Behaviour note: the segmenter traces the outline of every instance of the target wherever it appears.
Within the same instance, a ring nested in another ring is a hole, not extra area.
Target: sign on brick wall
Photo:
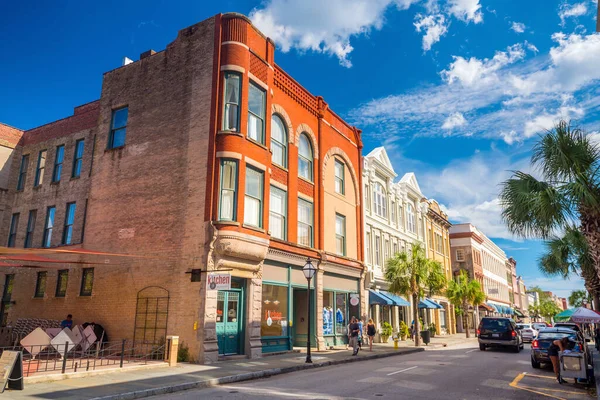
[[[227,273],[209,273],[207,280],[207,290],[231,290],[231,275]]]

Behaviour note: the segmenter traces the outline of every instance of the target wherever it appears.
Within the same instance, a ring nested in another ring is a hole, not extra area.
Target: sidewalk
[[[413,341],[400,342],[399,350],[393,348],[393,343],[383,344],[375,344],[371,353],[365,345],[357,357],[353,357],[350,350],[338,349],[312,353],[313,364],[305,364],[306,351],[288,353],[275,356],[267,356],[255,360],[243,359],[223,361],[212,365],[204,365],[181,363],[172,368],[166,367],[129,371],[121,370],[101,375],[72,378],[59,381],[38,383],[25,383],[25,390],[5,392],[4,397],[12,399],[90,399],[115,400],[133,399],[190,389],[255,379],[306,369],[392,356],[424,351],[426,346],[415,348]],[[428,348],[432,349],[466,343],[471,343],[461,335],[434,337]]]

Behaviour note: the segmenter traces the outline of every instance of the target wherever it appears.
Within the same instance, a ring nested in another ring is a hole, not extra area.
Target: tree
[[[583,307],[585,303],[589,303],[590,299],[590,297],[587,291],[583,290],[574,290],[576,291],[572,291],[570,296],[568,297],[568,301],[571,307]]]
[[[470,332],[468,320],[468,311],[470,306],[477,307],[485,300],[485,294],[482,290],[479,281],[469,279],[468,271],[462,270],[458,276],[453,280],[448,282],[448,286],[446,292],[446,296],[449,300],[456,308],[457,314],[462,316],[467,338],[470,338]]]
[[[529,307],[530,314],[536,316],[540,316],[550,320],[557,314],[563,311],[553,300],[549,295],[540,288],[536,286],[529,288],[530,291],[538,292],[539,304]]]
[[[576,222],[587,242],[588,250],[596,272],[596,276],[600,276],[600,182],[598,175],[600,168],[600,155],[598,149],[580,128],[571,128],[569,123],[561,121],[553,129],[542,136],[532,150],[531,163],[542,175],[541,181],[532,175],[521,171],[514,172],[511,178],[504,182],[499,196],[503,219],[510,231],[519,236],[526,238],[551,238],[556,232],[564,229]]]
[[[555,236],[546,242],[546,251],[539,260],[539,266],[541,271],[548,276],[560,276],[564,279],[568,279],[573,274],[583,277],[586,289],[593,296],[595,309],[600,305],[598,299],[600,287],[600,280],[596,272],[593,261],[590,254],[587,241],[581,231],[575,226],[569,225],[565,230],[564,235],[560,237]]]
[[[429,295],[441,294],[446,286],[446,281],[442,266],[439,262],[432,260],[426,258],[425,251],[420,243],[413,243],[408,251],[397,253],[387,261],[385,275],[386,280],[390,283],[389,290],[391,293],[404,295],[412,298],[413,304],[413,318],[416,332],[415,339],[415,346],[420,346],[420,338],[419,333],[421,329],[418,314],[418,305],[420,301],[425,295],[426,290]]]

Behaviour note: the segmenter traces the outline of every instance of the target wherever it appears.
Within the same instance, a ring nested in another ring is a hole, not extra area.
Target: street
[[[220,386],[201,390],[193,390],[159,397],[168,400],[207,399],[242,399],[246,398],[269,399],[431,399],[591,399],[582,385],[575,386],[572,380],[561,386],[556,381],[549,366],[538,370],[531,368],[529,344],[518,354],[503,349],[489,349],[484,352],[472,346],[460,348],[439,349],[413,354],[303,371],[245,383]]]

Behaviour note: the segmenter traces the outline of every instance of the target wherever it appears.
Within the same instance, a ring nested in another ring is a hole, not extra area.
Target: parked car
[[[523,340],[520,331],[517,327],[515,321],[509,318],[491,317],[485,317],[481,319],[477,332],[480,351],[485,351],[487,347],[509,347],[518,353],[523,347]]]
[[[518,326],[517,327],[520,331],[522,338],[524,342],[532,342],[535,337],[538,333],[538,330],[533,327],[532,324],[524,323],[520,323],[516,325]]]
[[[540,330],[536,338],[532,341],[531,348],[531,364],[533,368],[540,368],[540,363],[549,363],[551,362],[548,356],[548,349],[554,340],[559,340],[567,336],[574,344],[578,339],[578,334],[574,330],[566,328],[556,327]]]
[[[575,323],[571,322],[556,322],[554,325],[555,328],[564,328],[571,329],[577,332],[581,332],[581,329],[579,325]]]

